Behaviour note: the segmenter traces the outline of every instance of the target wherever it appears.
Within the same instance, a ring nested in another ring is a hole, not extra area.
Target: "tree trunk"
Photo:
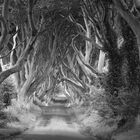
[[[4,71],[4,66],[2,58],[0,59],[0,63],[1,71],[0,72]],[[0,56],[1,58],[1,54]]]
[[[115,92],[119,92],[118,91],[122,86],[122,77],[121,72],[122,64],[122,60],[120,56],[120,55],[115,52],[111,54],[110,52],[109,57],[109,64],[108,77],[106,82],[107,84],[107,88],[106,88],[109,93],[113,95],[114,95]]]
[[[26,98],[26,95],[33,81],[35,74],[34,76],[34,71],[32,74],[31,72],[28,78],[23,85],[19,92],[18,96],[18,100],[24,102]]]
[[[109,5],[105,3],[104,2],[105,6],[105,12],[104,23],[106,30],[105,36],[107,41],[107,42],[104,46],[107,51],[109,60],[108,74],[106,84],[106,89],[107,93],[110,93],[111,95],[115,95],[116,91],[117,93],[120,87],[121,89],[122,85],[121,73],[122,63],[122,59],[118,49],[118,45],[117,40],[118,40],[116,31],[115,31],[110,23],[110,20],[111,16],[110,18],[111,11],[109,10],[110,6],[111,5]]]
[[[126,58],[126,64],[124,65],[127,65],[125,69],[124,67],[123,73],[127,73],[127,76],[126,75],[123,79],[125,79],[125,77],[126,77],[128,78],[124,81],[126,81],[126,86],[128,89],[132,89],[136,86],[138,86],[138,84],[139,78],[138,80],[139,74],[139,55],[138,51],[137,38],[136,40],[135,35],[134,33],[127,22],[126,22],[121,16],[120,21],[122,28],[122,35],[125,41],[121,49],[122,55],[125,60]]]
[[[137,40],[138,47],[139,51],[139,61],[140,59],[140,23],[139,19],[135,18],[129,11],[125,9],[120,0],[113,0],[113,1],[115,5],[117,10],[120,14],[126,21],[130,26],[136,36]]]
[[[98,72],[102,73],[103,71],[103,69],[105,61],[105,54],[101,49],[100,51],[98,65]]]
[[[86,45],[85,56],[85,63],[89,64],[91,55],[92,47],[92,43],[88,41],[86,41]],[[87,38],[91,38],[91,30],[90,23],[87,18],[85,13],[83,9],[84,20],[86,28],[86,36]]]

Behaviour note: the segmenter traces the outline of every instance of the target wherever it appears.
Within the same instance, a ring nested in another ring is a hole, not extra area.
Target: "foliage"
[[[107,99],[109,106],[112,110],[115,117],[116,116],[118,115],[127,119],[133,117],[135,118],[137,115],[139,110],[140,102],[139,104],[140,95],[139,95],[137,90],[139,89],[138,88],[129,90],[125,89],[120,89],[117,97],[113,97],[113,96]]]
[[[12,83],[12,79],[10,78],[7,79],[0,85],[0,127],[3,128],[1,127],[6,127],[8,122],[14,119],[10,119],[12,118],[8,116],[4,111],[5,107],[10,106],[11,102],[11,99],[16,97],[16,93],[14,85]]]
[[[12,79],[10,78],[6,79],[0,86],[0,94],[1,98],[0,99],[1,99],[1,103],[4,105],[7,103],[5,101],[7,100],[3,98],[5,97],[6,98],[5,94],[6,95],[8,96],[9,94],[9,100],[8,98],[9,102],[8,100],[9,103],[13,97],[16,97],[16,91],[14,85],[10,82],[12,82]]]
[[[23,127],[28,128],[33,126],[37,120],[37,119],[41,112],[40,108],[30,103],[31,104],[22,104],[15,100],[12,103],[12,105],[8,107],[5,110],[4,108],[4,113],[6,114],[8,118],[7,125],[11,127],[21,127],[21,128]]]
[[[8,119],[9,119],[5,112],[1,111],[0,112],[0,128],[3,128],[7,126]]]

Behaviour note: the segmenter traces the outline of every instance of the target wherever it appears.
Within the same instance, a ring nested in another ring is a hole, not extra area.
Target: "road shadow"
[[[12,139],[9,140],[96,140],[94,139],[93,139],[85,137],[81,137],[75,136],[71,134],[70,135],[72,136],[67,136],[60,134],[62,135],[50,135],[48,134],[44,135],[46,134],[42,135],[29,134],[25,135],[21,136],[23,137],[19,137]]]

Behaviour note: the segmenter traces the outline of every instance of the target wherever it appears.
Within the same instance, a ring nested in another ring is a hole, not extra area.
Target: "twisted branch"
[[[37,30],[34,23],[33,16],[33,9],[34,5],[33,0],[29,0],[28,3],[28,9],[29,7],[28,12],[28,17],[30,28],[31,28],[32,36],[35,36],[37,32]]]

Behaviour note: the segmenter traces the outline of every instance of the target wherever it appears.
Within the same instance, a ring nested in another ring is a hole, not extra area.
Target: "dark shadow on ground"
[[[31,134],[27,135],[21,137],[23,138],[19,137],[18,137],[12,140],[96,140],[92,138],[93,139],[85,137],[70,136],[67,136],[63,135],[65,136],[61,135],[40,135]]]

